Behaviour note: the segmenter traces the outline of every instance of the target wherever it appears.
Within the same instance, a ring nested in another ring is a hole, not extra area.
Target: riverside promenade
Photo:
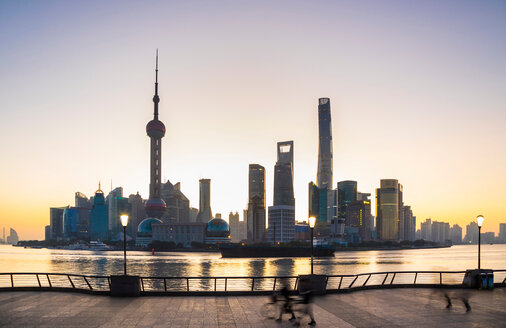
[[[261,317],[260,308],[268,299],[264,296],[146,296],[134,298],[115,298],[104,296],[62,292],[0,292],[0,327],[251,327],[291,327],[292,323],[288,322],[286,317],[281,323]],[[497,288],[492,291],[420,288],[413,289],[401,288],[384,290],[368,290],[322,296],[315,299],[314,312],[318,327],[506,327],[506,288]],[[446,309],[446,302],[443,295],[445,291],[454,296],[462,296],[465,292],[473,309],[468,313],[460,300],[454,299],[452,309]]]

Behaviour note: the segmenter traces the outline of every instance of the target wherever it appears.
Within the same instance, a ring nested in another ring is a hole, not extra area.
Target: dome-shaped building
[[[230,243],[230,231],[229,224],[224,220],[220,218],[214,218],[208,222],[206,232],[206,243],[209,244]]]
[[[160,223],[164,223],[160,220],[155,218],[147,218],[142,221],[139,225],[137,231],[136,246],[148,246],[152,241],[153,234],[152,231],[152,225],[153,223],[157,224]]]

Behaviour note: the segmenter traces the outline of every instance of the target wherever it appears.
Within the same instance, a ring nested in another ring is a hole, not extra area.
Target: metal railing
[[[140,286],[142,294],[161,294],[222,293],[264,294],[280,289],[286,284],[297,291],[299,280],[299,276],[255,276],[249,277],[233,276],[219,277],[140,277]],[[326,289],[327,293],[373,288],[416,287],[457,287],[461,286],[466,271],[397,271],[393,272],[383,272],[365,273],[350,275],[326,275]],[[65,290],[104,294],[109,294],[111,283],[110,276],[102,276],[56,273],[0,273],[0,290]],[[506,286],[506,270],[494,270],[494,284],[498,286]]]

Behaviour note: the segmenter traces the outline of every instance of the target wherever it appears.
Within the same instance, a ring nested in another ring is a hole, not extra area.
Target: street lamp
[[[310,217],[309,220],[309,224],[311,232],[311,275],[313,275],[313,233],[316,220],[316,218],[314,217]]]
[[[124,214],[120,216],[121,224],[123,226],[124,236],[124,273],[125,277],[127,275],[126,260],[126,228],[128,224],[128,219],[129,219],[128,215]]]
[[[481,229],[484,219],[485,218],[481,215],[478,215],[476,218],[479,230],[478,239],[478,270],[482,269],[481,268],[480,258],[481,252]]]

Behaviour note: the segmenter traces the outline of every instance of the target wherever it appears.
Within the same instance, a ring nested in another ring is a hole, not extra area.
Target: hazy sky
[[[345,179],[357,180],[360,191],[374,194],[381,178],[397,178],[404,186],[404,202],[412,207],[419,222],[429,217],[464,226],[479,214],[485,215],[484,231],[498,231],[498,224],[506,221],[506,1],[247,1],[13,1],[0,2],[0,226],[16,228],[22,239],[44,238],[44,226],[49,224],[49,207],[72,205],[75,190],[92,196],[100,179],[106,192],[113,186],[123,186],[126,195],[139,191],[143,197],[148,198],[149,170],[149,141],[144,128],[153,115],[154,49],[160,50],[160,118],[168,128],[162,145],[162,176],[174,183],[181,181],[182,189],[194,207],[198,207],[198,179],[211,178],[211,204],[213,213],[243,212],[247,204],[248,163],[257,163],[266,167],[267,205],[272,205],[273,175],[277,141],[294,140],[296,219],[307,218],[307,183],[316,180],[317,156],[317,98],[331,97],[334,150],[334,184]]]

